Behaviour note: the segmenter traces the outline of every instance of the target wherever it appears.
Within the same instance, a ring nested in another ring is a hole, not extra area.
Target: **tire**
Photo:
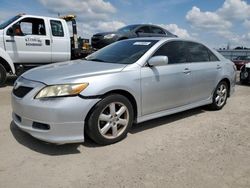
[[[87,120],[86,133],[92,140],[98,144],[102,145],[106,145],[115,143],[125,138],[133,122],[134,116],[133,108],[129,100],[125,97],[121,95],[117,94],[113,94],[107,96],[102,100],[98,103],[96,105],[90,113],[89,117]]]
[[[7,73],[6,70],[3,65],[0,64],[0,86],[4,85],[6,81],[7,77]]]
[[[219,110],[223,108],[227,101],[228,95],[229,89],[228,91],[228,86],[227,82],[223,81],[221,81],[217,86],[214,92],[213,97],[213,103],[208,107],[212,110]]]

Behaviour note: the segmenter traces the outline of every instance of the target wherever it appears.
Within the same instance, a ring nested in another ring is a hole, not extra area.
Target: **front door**
[[[6,51],[10,56],[14,63],[51,63],[51,49],[49,29],[45,25],[46,20],[39,18],[32,18],[26,17],[15,23],[14,27],[14,36],[11,36],[9,32],[9,26],[5,31],[5,35],[4,40]]]
[[[146,66],[141,69],[141,87],[142,109],[142,115],[145,115],[182,106],[188,104],[190,99],[190,88],[189,90],[190,82],[190,78],[189,63],[187,63],[185,52],[185,48],[180,41],[173,41],[165,44],[157,50],[154,56],[163,55],[168,56],[169,61],[168,65],[150,67]]]

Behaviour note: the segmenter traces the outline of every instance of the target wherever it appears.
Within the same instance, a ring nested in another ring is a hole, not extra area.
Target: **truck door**
[[[14,63],[51,63],[51,49],[50,36],[48,28],[45,24],[46,20],[39,18],[29,17],[25,17],[13,25],[7,28],[5,33],[4,40],[6,51],[10,56]],[[14,32],[14,36],[10,34],[10,29],[12,29],[12,33]],[[14,31],[13,30],[14,27]]]
[[[70,40],[69,33],[67,25],[65,21],[58,20],[54,19],[51,19],[50,22],[51,31],[52,39],[52,44],[51,42],[52,48],[52,62],[54,62],[65,61],[70,60],[71,54]]]

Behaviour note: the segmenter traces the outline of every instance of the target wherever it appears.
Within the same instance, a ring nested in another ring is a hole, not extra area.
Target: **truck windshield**
[[[21,17],[21,15],[16,15],[18,16],[13,17],[10,19],[0,24],[0,29],[3,29],[13,22]]]
[[[86,57],[87,60],[92,61],[97,61],[107,63],[128,64],[132,64],[134,63],[146,53],[158,40],[126,40],[122,41],[119,41],[99,50],[96,52]]]

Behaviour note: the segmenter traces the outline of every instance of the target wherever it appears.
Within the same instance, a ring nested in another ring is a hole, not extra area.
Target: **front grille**
[[[22,98],[32,90],[34,88],[23,86],[18,87],[17,89],[13,89],[13,94],[18,97],[21,98]]]

